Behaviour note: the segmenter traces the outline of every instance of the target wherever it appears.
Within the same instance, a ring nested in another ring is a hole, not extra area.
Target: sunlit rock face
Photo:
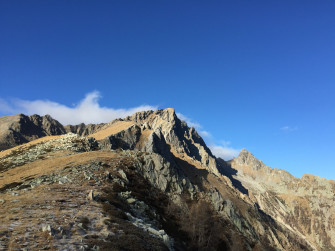
[[[244,187],[248,189],[249,195],[253,202],[257,203],[260,208],[275,219],[302,236],[317,250],[331,250],[335,249],[335,236],[334,227],[335,213],[334,200],[335,182],[317,176],[305,174],[301,179],[295,177],[283,170],[270,168],[256,158],[245,149],[241,151],[238,157],[231,162],[231,167],[237,172],[233,177],[241,182]]]

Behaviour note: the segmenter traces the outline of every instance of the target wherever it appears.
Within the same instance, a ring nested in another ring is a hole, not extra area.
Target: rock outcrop
[[[105,145],[109,143],[112,150],[118,147],[126,149],[155,152],[161,154],[167,154],[163,156],[169,159],[168,155],[172,152],[181,157],[187,157],[197,162],[201,165],[217,175],[220,175],[219,166],[210,150],[202,139],[193,127],[189,128],[186,123],[180,120],[173,109],[171,108],[160,110],[139,112],[122,120],[116,120],[119,122],[129,123],[132,125],[126,129],[109,136],[104,139]],[[113,127],[113,122],[109,125]]]
[[[66,133],[66,131],[62,125],[59,122],[48,115],[42,116],[36,115],[28,116],[21,114],[16,115],[0,117],[0,151],[22,144],[41,137],[53,135],[60,135]]]
[[[64,126],[65,131],[77,134],[81,136],[86,136],[90,134],[92,134],[99,130],[105,125],[104,123],[98,124],[90,124],[86,125],[83,123],[76,125],[68,125]]]

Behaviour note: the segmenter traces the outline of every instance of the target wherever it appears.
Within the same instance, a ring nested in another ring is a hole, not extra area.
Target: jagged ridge
[[[281,222],[297,233],[302,236],[317,250],[335,250],[335,231],[334,227],[335,213],[334,207],[335,187],[335,181],[329,180],[312,175],[305,175],[300,179],[293,176],[286,171],[279,169],[272,169],[257,159],[247,150],[243,149],[237,158],[231,162],[231,167],[235,170],[233,178],[238,180],[249,192],[249,196],[253,202],[258,204],[260,208],[279,222]]]
[[[41,116],[37,115],[27,116],[23,114],[19,114],[10,116],[0,117],[0,151],[8,149],[13,147],[17,145],[23,144],[35,139],[46,136],[55,135],[59,135],[64,134],[67,132],[62,125],[58,121],[53,119],[50,115]]]
[[[88,137],[81,139],[73,138],[72,144],[76,145],[83,140],[81,144],[90,145],[79,151],[96,151],[114,154],[116,150],[118,155],[126,154],[136,163],[135,168],[152,186],[167,194],[171,201],[184,210],[191,210],[190,206],[183,206],[183,196],[189,197],[191,201],[202,201],[210,204],[219,219],[226,221],[225,225],[230,228],[221,228],[222,236],[216,238],[233,238],[245,249],[263,250],[269,247],[274,247],[287,250],[308,250],[319,246],[313,242],[309,243],[303,240],[307,235],[302,231],[291,226],[296,222],[284,222],[272,211],[265,208],[261,200],[257,200],[250,181],[235,175],[237,171],[235,164],[243,167],[252,166],[252,171],[243,168],[244,174],[250,175],[252,179],[257,178],[260,183],[259,174],[252,174],[263,170],[266,175],[275,174],[271,170],[244,149],[238,158],[229,163],[214,157],[194,128],[189,128],[186,123],[178,119],[173,109],[156,110],[137,113],[124,119],[118,119],[106,124],[69,126],[63,127],[64,131],[72,131]],[[33,166],[37,159],[53,158],[65,148],[49,147],[47,151],[37,150],[35,158],[30,158]],[[227,250],[237,248],[237,244],[231,241],[221,239]],[[26,184],[14,183],[5,185],[2,189],[6,191]],[[69,147],[70,155],[77,155],[78,148]],[[329,247],[327,238],[323,243],[321,247]],[[277,172],[280,182],[282,172]],[[35,151],[33,146],[29,148],[31,153]],[[21,167],[12,165],[13,170]],[[15,154],[24,154],[16,150]],[[39,146],[43,148],[45,143]],[[2,161],[7,160],[3,156]],[[233,233],[233,237],[227,233]],[[29,169],[31,166],[24,167]]]

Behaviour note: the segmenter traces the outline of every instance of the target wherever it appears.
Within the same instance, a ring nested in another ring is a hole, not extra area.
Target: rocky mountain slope
[[[53,135],[60,135],[66,133],[64,127],[57,121],[52,118],[48,115],[42,117],[38,115],[27,116],[23,114],[20,114],[11,116],[0,117],[0,151],[14,147],[14,146],[22,144],[41,137]]]
[[[332,202],[332,182],[311,178],[301,187],[294,187],[294,177],[283,171],[273,171],[244,150],[239,157],[230,162],[215,158],[195,129],[178,119],[173,109],[139,112],[124,119],[118,119],[106,124],[92,125],[63,126],[57,123],[59,130],[46,130],[42,123],[40,129],[43,133],[30,133],[17,129],[20,134],[31,136],[25,138],[29,143],[14,140],[11,146],[18,145],[0,153],[0,202],[1,206],[0,249],[9,250],[161,250],[331,250],[333,243],[332,211],[326,212]],[[8,116],[0,119],[0,128],[10,128]],[[319,205],[320,193],[325,204]],[[313,219],[305,215],[314,212]],[[322,217],[328,217],[326,226]],[[323,223],[325,228],[324,232],[320,231]],[[314,184],[312,189],[308,184]]]
[[[234,178],[240,181],[243,186],[247,188],[249,197],[253,202],[258,204],[263,211],[272,216],[275,220],[284,224],[291,229],[305,238],[315,249],[322,250],[335,250],[335,181],[325,179],[317,176],[305,174],[301,179],[294,177],[284,170],[270,168],[256,158],[245,149],[241,151],[238,157],[231,162],[231,167],[235,172]]]
[[[42,116],[36,115],[27,116],[23,114],[18,114],[10,116],[0,117],[0,151],[8,149],[28,142],[42,137],[56,135],[60,135],[65,134],[69,132],[75,133],[82,136],[86,136],[98,130],[106,124],[91,124],[85,125],[84,123],[77,125],[68,125],[64,126],[56,120],[49,115]]]

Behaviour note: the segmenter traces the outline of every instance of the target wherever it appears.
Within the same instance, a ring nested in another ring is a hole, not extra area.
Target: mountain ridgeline
[[[195,129],[179,119],[172,108],[160,110],[139,112],[123,119],[117,119],[109,123],[70,125],[64,126],[49,116],[26,116],[22,114],[0,118],[0,196],[2,223],[0,230],[0,248],[9,249],[22,248],[28,243],[32,250],[46,248],[61,250],[67,249],[74,250],[335,250],[335,219],[334,200],[335,182],[307,174],[301,179],[295,178],[286,171],[270,168],[244,149],[238,157],[228,162],[213,155]],[[13,228],[13,218],[18,222]],[[16,241],[24,235],[21,241]]]

